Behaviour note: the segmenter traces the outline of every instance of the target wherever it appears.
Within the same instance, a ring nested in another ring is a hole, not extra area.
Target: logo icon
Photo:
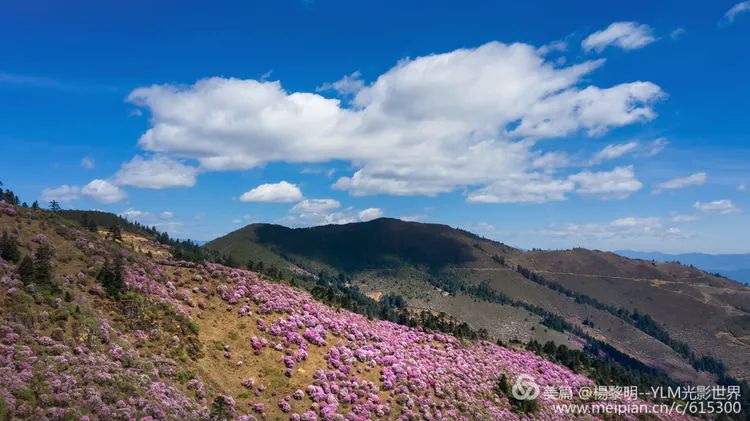
[[[532,400],[537,398],[540,393],[540,388],[531,375],[521,374],[516,378],[516,382],[512,385],[511,392],[513,397],[518,400]]]

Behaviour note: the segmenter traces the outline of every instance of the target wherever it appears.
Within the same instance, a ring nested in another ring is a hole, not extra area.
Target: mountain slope
[[[750,284],[750,254],[716,254],[694,253],[670,254],[655,252],[644,252],[629,250],[619,250],[614,252],[622,256],[634,259],[653,260],[661,262],[677,262],[687,265],[691,265],[712,273],[718,273],[729,278],[742,282],[746,284]]]
[[[302,268],[314,273],[324,270],[349,276],[352,283],[375,298],[393,292],[404,296],[411,308],[444,311],[477,329],[484,328],[494,337],[504,340],[552,340],[570,345],[575,336],[585,335],[601,340],[646,364],[668,372],[675,379],[710,379],[712,375],[699,370],[722,373],[722,367],[707,368],[703,357],[720,360],[734,376],[745,379],[750,375],[750,289],[732,281],[686,266],[629,259],[610,253],[580,249],[561,251],[522,251],[443,225],[415,223],[383,218],[369,222],[294,229],[270,225],[254,224],[207,243],[206,247],[243,259],[264,260],[254,249],[275,255],[275,265]]]
[[[553,400],[545,396],[526,403],[513,400],[508,385],[522,374],[530,374],[539,385],[576,389],[593,384],[591,380],[527,351],[501,346],[485,341],[462,341],[449,335],[366,318],[361,315],[323,305],[305,291],[265,278],[257,273],[206,262],[198,263],[176,260],[167,253],[155,256],[148,250],[164,247],[149,238],[123,232],[138,242],[121,241],[85,229],[50,212],[18,208],[0,203],[0,232],[4,232],[0,268],[0,419],[71,419],[94,420],[157,419],[221,420],[228,419],[393,419],[571,419],[575,417],[554,412]]]
[[[369,269],[392,267],[408,264],[435,270],[450,265],[459,265],[473,260],[473,254],[466,248],[462,238],[456,238],[454,230],[442,225],[413,223],[385,218],[380,218],[365,224],[330,225],[301,229],[293,229],[277,225],[253,224],[207,243],[205,247],[223,252],[230,252],[240,260],[244,257],[264,258],[257,246],[261,246],[279,256],[284,256],[290,259],[299,258],[317,262],[338,270],[353,272]]]

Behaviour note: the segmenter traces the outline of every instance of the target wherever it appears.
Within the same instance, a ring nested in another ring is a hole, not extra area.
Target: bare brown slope
[[[686,343],[698,356],[714,355],[726,364],[732,374],[740,378],[749,378],[750,369],[750,288],[728,279],[713,276],[695,268],[672,263],[655,263],[647,261],[627,259],[610,253],[580,249],[563,251],[534,251],[517,256],[517,263],[543,276],[550,281],[556,282],[571,290],[594,298],[602,303],[648,314],[666,329],[672,338]]]

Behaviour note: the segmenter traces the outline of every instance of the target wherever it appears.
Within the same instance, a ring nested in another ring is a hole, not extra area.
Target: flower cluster
[[[14,206],[7,203],[3,201],[0,201],[0,213],[10,216],[14,216],[18,213],[17,212]]]
[[[204,409],[177,389],[159,380],[159,375],[124,366],[120,360],[123,350],[118,345],[111,348],[111,355],[94,351],[83,346],[73,348],[48,336],[37,336],[21,324],[5,322],[0,331],[0,398],[4,403],[6,413],[13,418],[64,419],[70,418],[91,419],[166,419],[171,418],[198,419],[206,416]],[[31,382],[37,382],[34,388],[39,397],[35,402],[26,398]],[[123,385],[128,385],[129,395],[122,395]]]
[[[324,357],[324,366],[317,367],[310,383],[302,390],[295,390],[276,402],[275,409],[295,420],[317,419],[332,420],[341,417],[352,420],[379,418],[426,419],[517,419],[506,398],[494,392],[498,379],[504,374],[512,379],[522,374],[530,374],[540,386],[569,386],[574,392],[583,385],[591,386],[590,380],[531,353],[507,348],[485,341],[465,343],[450,335],[427,332],[384,321],[373,321],[357,314],[332,309],[314,300],[309,294],[281,284],[266,281],[253,272],[228,268],[213,263],[194,267],[200,277],[218,282],[215,292],[230,309],[236,306],[238,318],[256,315],[255,323],[260,333],[248,338],[248,346],[257,356],[269,349],[282,354],[277,360],[288,377],[313,352]],[[538,418],[558,418],[545,397],[541,397]],[[249,407],[255,413],[266,414],[273,409],[255,402]],[[241,384],[248,389],[256,389],[255,396],[261,396],[254,379],[246,379]],[[306,402],[310,409],[302,411],[295,402]],[[203,299],[208,299],[211,292],[201,292]],[[271,356],[263,360],[271,364]]]

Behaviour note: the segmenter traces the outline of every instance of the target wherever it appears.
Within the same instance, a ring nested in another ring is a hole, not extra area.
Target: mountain
[[[739,384],[745,398],[748,387],[734,378],[742,376],[743,360],[716,353],[730,368],[694,345],[704,339],[703,330],[714,331],[717,341],[727,338],[713,323],[731,324],[737,355],[747,355],[741,325],[726,314],[740,315],[747,288],[681,265],[633,261],[613,254],[579,249],[559,252],[524,252],[447,226],[382,219],[366,223],[298,229],[256,223],[200,248],[116,216],[89,212],[53,212],[0,203],[0,419],[159,419],[219,420],[284,419],[456,419],[463,420],[576,419],[576,415],[559,412],[554,399],[515,399],[510,386],[528,374],[539,387],[569,387],[574,394],[583,386],[603,385],[670,386],[686,383]],[[624,293],[602,294],[596,285],[615,282],[640,294],[672,293],[671,299],[700,290],[706,307],[693,309],[710,322],[693,331],[698,341],[684,344],[677,328],[652,306],[629,311],[604,302]],[[213,261],[250,263],[255,270],[227,266]],[[580,286],[568,281],[588,276],[593,281]],[[586,295],[572,289],[592,289]],[[625,404],[621,397],[609,404]]]
[[[253,224],[206,243],[204,247],[240,262],[262,262],[289,274],[299,273],[342,279],[376,300],[393,293],[404,298],[408,307],[416,311],[443,312],[502,341],[549,341],[573,347],[580,338],[595,339],[647,366],[666,373],[677,381],[700,382],[728,374],[744,380],[750,377],[750,289],[740,283],[688,266],[626,258],[613,253],[582,249],[555,251],[524,251],[447,226],[382,218],[368,222],[293,229],[276,225]]]
[[[712,273],[717,273],[732,279],[742,282],[746,284],[750,284],[750,254],[710,254],[698,253],[668,254],[657,252],[644,252],[629,250],[620,250],[615,252],[619,255],[635,259],[652,260],[663,262],[679,262],[686,265],[691,265]]]
[[[395,297],[389,305],[369,299],[330,306],[315,297],[323,279],[318,275],[312,294],[286,276],[269,276],[204,260],[212,254],[188,254],[194,261],[175,258],[173,252],[184,244],[165,235],[114,216],[82,212],[57,213],[0,203],[0,415],[0,419],[161,420],[233,420],[272,419],[309,420],[427,419],[462,420],[572,419],[577,416],[558,412],[550,399],[519,400],[511,392],[511,385],[529,374],[539,387],[570,388],[574,394],[584,386],[616,384],[669,385],[671,381],[591,338],[585,350],[536,342],[498,344],[446,315],[404,308]],[[264,240],[242,249],[283,260],[306,251],[298,241],[325,238],[311,255],[330,268],[340,264],[356,274],[385,267],[395,271],[410,267],[434,273],[462,265],[487,264],[482,255],[462,246],[467,239],[498,253],[507,248],[443,226],[403,225],[390,219],[361,226],[333,227],[304,231],[258,226],[244,231]],[[427,251],[413,248],[420,241],[434,242],[434,249]],[[346,240],[350,234],[374,243],[361,245]],[[381,228],[393,242],[377,241]],[[380,312],[373,318],[366,305],[377,305]],[[107,229],[83,223],[94,218]],[[607,402],[625,405],[621,397]],[[414,235],[399,242],[394,236]]]
[[[380,218],[366,223],[321,226],[309,228],[289,228],[278,225],[262,224],[253,224],[207,243],[207,248],[232,255],[241,261],[251,258],[265,259],[260,250],[274,254],[271,258],[275,263],[280,260],[300,259],[339,271],[356,272],[371,269],[394,268],[407,264],[435,270],[448,266],[465,264],[474,258],[472,251],[465,246],[464,237],[482,240],[471,233],[460,232],[443,225],[408,222],[386,218]]]

